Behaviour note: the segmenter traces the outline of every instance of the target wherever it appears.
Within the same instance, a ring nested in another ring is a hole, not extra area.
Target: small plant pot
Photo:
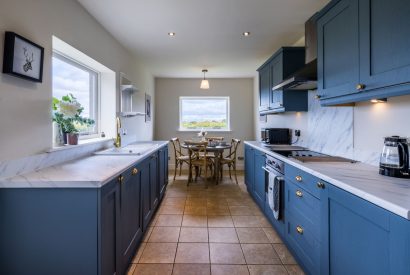
[[[78,145],[79,134],[77,133],[67,133],[67,141],[68,145]]]

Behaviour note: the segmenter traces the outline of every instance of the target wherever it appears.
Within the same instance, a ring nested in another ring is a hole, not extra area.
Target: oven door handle
[[[272,171],[271,171],[264,166],[260,167],[267,172],[270,173],[272,173]]]

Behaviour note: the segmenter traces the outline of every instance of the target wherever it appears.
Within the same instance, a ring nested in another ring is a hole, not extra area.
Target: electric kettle
[[[409,152],[408,139],[403,137],[395,136],[385,137],[383,150],[380,159],[379,174],[392,177],[405,178],[410,178],[409,163]]]

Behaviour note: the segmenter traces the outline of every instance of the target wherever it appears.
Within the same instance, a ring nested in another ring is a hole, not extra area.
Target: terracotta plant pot
[[[78,133],[67,133],[67,143],[70,145],[78,145],[78,141],[79,135]]]

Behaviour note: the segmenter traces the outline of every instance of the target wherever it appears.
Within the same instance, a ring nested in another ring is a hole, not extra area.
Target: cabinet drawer
[[[320,213],[321,209],[319,200],[304,189],[297,186],[291,182],[285,182],[285,203],[286,211],[289,211],[291,214],[303,216],[311,229],[313,234],[319,239],[320,227]]]
[[[304,189],[309,192],[314,196],[317,198],[320,198],[322,192],[321,192],[325,186],[325,182],[322,181],[318,178],[310,174],[290,165],[286,164],[285,167],[285,175],[286,179],[295,184],[299,187]]]
[[[292,251],[295,253],[301,264],[307,270],[309,274],[319,274],[320,266],[320,257],[321,245],[315,236],[312,228],[308,225],[309,223],[303,216],[296,214],[292,214],[286,210],[286,215],[287,219],[286,224],[286,240],[290,246]]]

